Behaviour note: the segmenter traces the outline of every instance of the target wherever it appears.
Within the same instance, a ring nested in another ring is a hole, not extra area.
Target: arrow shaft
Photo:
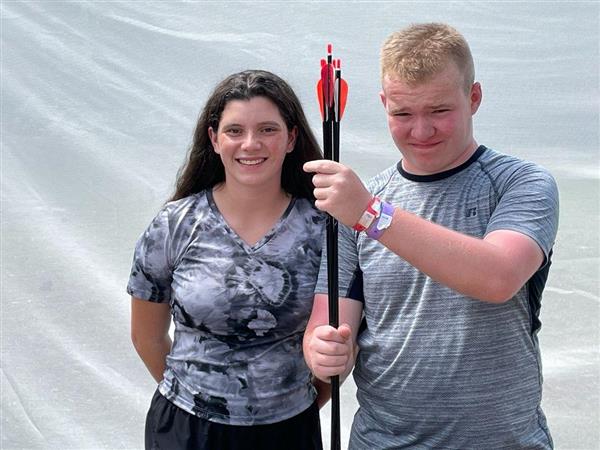
[[[332,59],[331,45],[328,45],[327,60],[321,60],[321,77],[318,84],[317,89],[323,122],[323,147],[325,159],[339,162],[340,135],[340,120],[344,109],[347,90],[346,84],[341,77],[340,62]],[[338,221],[328,213],[326,227],[327,238],[326,243],[327,259],[329,324],[336,329],[339,325],[338,238]],[[332,376],[331,381],[331,450],[341,450],[340,427],[340,398],[339,391],[340,383],[339,376]]]

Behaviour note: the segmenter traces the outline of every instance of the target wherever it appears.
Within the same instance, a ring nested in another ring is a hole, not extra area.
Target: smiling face
[[[222,112],[217,131],[210,127],[208,131],[215,152],[220,155],[225,171],[225,183],[232,187],[271,189],[281,190],[281,177],[282,167],[286,154],[293,150],[297,131],[296,129],[289,130],[276,105],[265,97],[254,97],[249,100],[230,100]]]
[[[428,175],[442,172],[458,166],[467,160],[477,148],[472,129],[472,117],[477,110],[481,101],[481,86],[475,82],[468,93],[465,92],[463,75],[453,63],[449,63],[444,70],[422,83],[412,84],[386,76],[383,80],[383,89],[381,96],[388,118],[388,124],[393,140],[403,155],[402,166],[407,172],[417,175]]]

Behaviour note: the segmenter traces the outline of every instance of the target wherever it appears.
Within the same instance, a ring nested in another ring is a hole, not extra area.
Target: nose
[[[411,134],[413,138],[421,142],[424,142],[431,138],[435,133],[435,128],[432,122],[427,118],[421,117],[416,119],[411,130]]]
[[[244,138],[243,142],[242,143],[242,149],[246,151],[250,151],[259,149],[261,145],[261,142],[259,137],[256,133],[252,132],[248,132]]]

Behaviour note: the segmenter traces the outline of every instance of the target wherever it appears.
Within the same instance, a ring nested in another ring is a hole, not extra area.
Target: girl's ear
[[[288,146],[286,152],[286,153],[290,153],[293,151],[297,137],[298,132],[297,127],[298,126],[294,126],[292,130],[288,132]]]
[[[214,131],[212,127],[208,127],[208,134],[212,144],[215,153],[219,154],[219,151],[217,137],[217,132]]]

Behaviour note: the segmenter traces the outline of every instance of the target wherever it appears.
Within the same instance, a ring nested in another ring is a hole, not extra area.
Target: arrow
[[[321,115],[323,122],[323,142],[324,158],[339,162],[339,124],[345,108],[348,91],[348,86],[346,82],[341,76],[341,60],[333,60],[332,51],[332,44],[327,45],[327,59],[321,59],[321,75],[317,85],[317,93]],[[338,267],[338,221],[328,214],[326,227],[327,235],[328,307],[329,311],[329,325],[338,329],[339,323]],[[340,435],[340,417],[339,376],[332,376],[331,381],[331,450],[341,450]]]
[[[348,92],[348,85],[346,81],[341,76],[341,60],[337,59],[334,64],[335,70],[335,76],[334,95],[336,107],[336,118],[338,122],[342,119],[346,104]]]

